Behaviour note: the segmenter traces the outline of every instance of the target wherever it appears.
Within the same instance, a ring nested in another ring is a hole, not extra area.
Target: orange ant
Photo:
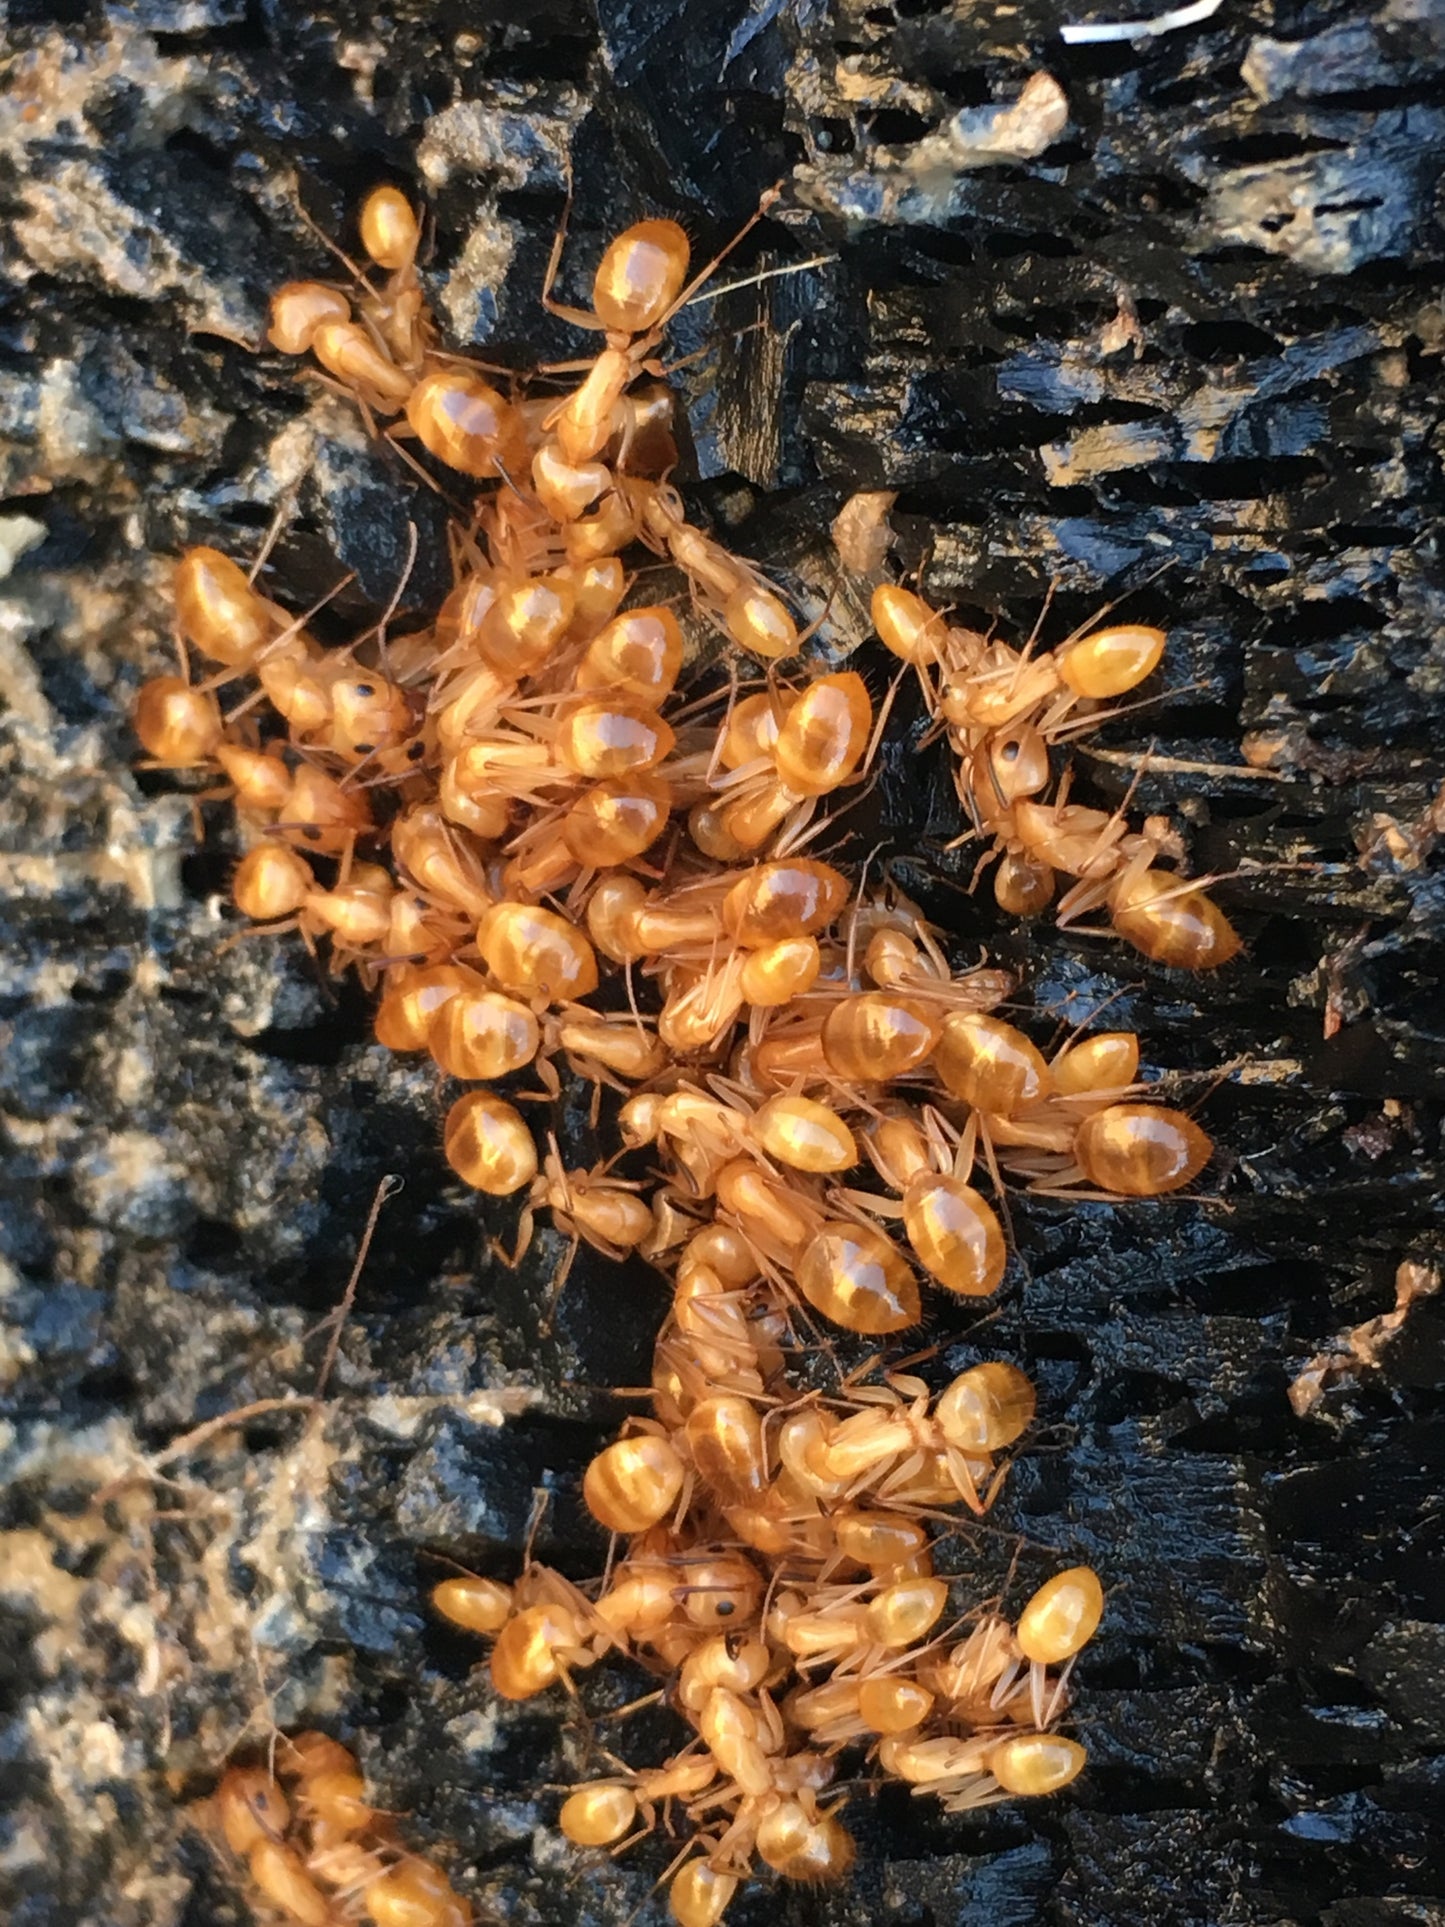
[[[886,702],[875,722],[871,697],[861,675],[847,671],[817,677],[801,691],[767,691],[732,705],[713,754],[728,773],[712,779],[713,796],[694,810],[689,821],[693,837],[706,854],[730,861],[757,851],[781,829],[790,848],[811,819],[819,800],[866,773],[877,750],[890,706]]]
[[[985,1515],[1035,1409],[1033,1387],[1012,1366],[977,1365],[934,1394],[918,1376],[847,1377],[834,1397],[797,1397],[786,1365],[799,1328],[887,1334],[922,1318],[921,1277],[968,1297],[995,1291],[1005,1267],[1004,1225],[972,1181],[975,1149],[990,1174],[1070,1195],[1170,1189],[1155,1156],[1177,1120],[1137,1086],[1137,1042],[1123,1033],[1072,1041],[1049,1058],[993,1013],[1013,981],[996,969],[955,970],[916,907],[817,858],[819,803],[867,775],[888,713],[851,669],[737,693],[722,718],[672,705],[686,654],[682,624],[662,601],[631,606],[622,549],[635,539],[673,560],[734,640],[767,659],[796,650],[799,625],[755,569],[689,523],[671,485],[666,392],[641,386],[689,274],[685,236],[670,223],[640,223],[610,245],[583,321],[607,337],[576,391],[543,403],[499,394],[472,364],[438,354],[414,266],[421,228],[403,196],[386,189],[362,209],[362,247],[384,282],[286,292],[272,317],[280,346],[316,357],[362,405],[464,472],[503,480],[451,535],[455,586],[430,626],[389,641],[391,609],[351,648],[324,652],[224,556],[192,550],[177,577],[183,638],[260,689],[231,719],[184,673],[142,704],[141,736],[195,766],[218,766],[267,833],[236,872],[237,907],[383,979],[375,1035],[468,1083],[442,1127],[450,1169],[483,1195],[520,1199],[519,1254],[544,1206],[571,1244],[556,1290],[582,1241],[613,1259],[639,1250],[672,1280],[644,1410],[586,1467],[582,1495],[597,1524],[626,1539],[586,1591],[527,1559],[516,1586],[462,1574],[436,1587],[437,1610],[492,1641],[492,1689],[523,1700],[624,1648],[654,1672],[696,1737],[662,1767],[575,1788],[561,1824],[576,1845],[618,1849],[680,1802],[697,1834],[665,1877],[680,1927],[712,1927],[756,1861],[795,1881],[837,1877],[855,1852],[838,1814],[832,1750],[862,1741],[890,1774],[958,1805],[1065,1783],[1073,1745],[1045,1731],[1067,1703],[1068,1667],[1097,1620],[1092,1575],[1060,1574],[1011,1625],[990,1609],[961,1639],[933,1560],[937,1516]],[[966,758],[959,791],[1017,885],[1072,879],[1059,911],[1173,925],[1199,909],[1158,863],[1179,855],[1163,832],[1071,804],[1049,755],[1157,659],[1158,632],[1096,630],[1047,652],[1005,650],[892,589],[877,604],[885,642],[922,672],[935,714]],[[283,1821],[265,1787],[232,1789],[274,1900],[305,1920],[307,1881],[327,1921],[400,1909],[406,1872],[351,1766],[317,1748]],[[536,1065],[541,1096],[557,1095],[563,1066],[593,1081],[594,1120],[615,1091],[624,1144],[657,1147],[645,1180],[565,1166],[556,1143],[488,1084]],[[589,1008],[608,962],[626,967],[630,1012]],[[276,746],[271,724],[237,723],[263,696],[290,739]],[[418,1889],[416,1927],[451,1927],[451,1917]],[[866,1157],[887,1195],[847,1188]],[[323,889],[310,854],[338,857],[337,881]]]
[[[689,282],[690,246],[684,230],[672,220],[650,219],[635,224],[613,240],[605,250],[594,277],[592,309],[579,309],[554,301],[552,292],[566,239],[566,218],[556,234],[541,297],[546,310],[582,329],[603,332],[606,346],[591,364],[584,383],[551,411],[543,426],[554,431],[565,462],[575,465],[594,461],[627,423],[618,419],[621,400],[641,373],[666,373],[650,359],[672,318],[696,293],[781,197],[776,187],[763,196],[756,211],[723,249]]]
[[[921,598],[886,584],[873,597],[874,625],[886,646],[925,675],[930,665],[942,665],[946,688],[936,707],[949,728],[957,756],[956,781],[960,798],[980,831],[994,838],[1001,861],[995,880],[996,900],[1010,914],[1034,916],[1051,902],[1060,869],[1079,881],[1058,907],[1063,928],[1088,909],[1107,903],[1114,930],[1152,959],[1187,969],[1217,968],[1237,953],[1240,939],[1200,885],[1184,883],[1151,868],[1153,857],[1171,844],[1167,830],[1128,833],[1122,807],[1111,815],[1067,804],[1067,778],[1052,806],[1038,799],[1052,781],[1049,746],[1105,719],[1097,710],[1074,719],[1079,704],[1115,698],[1136,689],[1157,667],[1167,641],[1163,631],[1142,624],[1083,627],[1052,652],[1021,653],[948,626]]]
[[[280,1741],[280,1778],[269,1768],[232,1765],[223,1776],[211,1805],[228,1849],[245,1863],[252,1882],[263,1899],[297,1927],[338,1927],[354,1915],[354,1902],[360,1898],[374,1927],[469,1927],[472,1912],[435,1865],[395,1848],[387,1820],[370,1804],[355,1759],[347,1749],[321,1733],[307,1732]]]
[[[463,358],[438,355],[414,266],[422,233],[415,212],[398,189],[376,188],[363,205],[359,224],[363,247],[372,264],[388,271],[388,279],[378,294],[364,271],[323,234],[319,237],[343,262],[355,283],[358,320],[346,295],[330,285],[306,280],[285,285],[272,299],[269,342],[288,356],[312,352],[329,382],[357,402],[374,433],[371,417],[405,414],[408,429],[431,455],[467,476],[491,480],[517,468],[525,454],[525,432],[512,404]],[[391,426],[386,437],[410,461]]]

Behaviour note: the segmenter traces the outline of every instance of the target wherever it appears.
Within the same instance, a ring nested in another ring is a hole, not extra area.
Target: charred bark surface
[[[133,771],[126,711],[140,676],[168,666],[167,559],[189,541],[254,552],[279,488],[297,488],[276,582],[299,609],[354,569],[362,596],[388,598],[417,523],[423,560],[407,601],[432,607],[445,584],[442,506],[286,363],[250,353],[272,285],[324,265],[297,207],[342,238],[363,190],[391,177],[436,210],[429,287],[455,347],[521,362],[578,352],[536,302],[571,155],[574,292],[601,238],[645,210],[680,215],[701,245],[726,239],[774,179],[788,186],[763,264],[836,257],[685,315],[694,508],[801,590],[837,588],[826,528],[855,488],[896,488],[903,560],[971,615],[1026,634],[1051,587],[1050,641],[1115,595],[1172,631],[1161,696],[1078,757],[1078,794],[1182,815],[1197,873],[1216,872],[1249,951],[1216,979],[1192,982],[1080,937],[1004,926],[971,877],[945,764],[905,700],[895,713],[881,780],[856,826],[959,945],[1018,962],[1035,1009],[1110,998],[1154,1065],[1188,1078],[1221,1147],[1214,1202],[1016,1209],[1021,1257],[991,1323],[933,1320],[951,1368],[996,1351],[1037,1377],[1045,1426],[989,1522],[948,1549],[982,1591],[1061,1552],[1096,1565],[1112,1589],[1105,1629],[1080,1670],[1089,1773],[1059,1800],[952,1821],[898,1790],[858,1806],[860,1869],[837,1893],[748,1891],[735,1920],[1187,1927],[1251,1921],[1389,1927],[1445,1920],[1442,1507],[1445,1312],[1424,1294],[1300,1416],[1288,1385],[1340,1333],[1391,1309],[1397,1264],[1440,1256],[1441,984],[1445,575],[1441,549],[1445,17],[1433,0],[1265,0],[1138,43],[1065,47],[1054,7],[835,0],[622,0],[307,6],[272,0],[11,0],[0,162],[9,233],[2,308],[0,857],[4,1539],[0,1539],[0,1905],[15,1927],[175,1927],[248,1918],[211,1850],[178,1811],[259,1717],[337,1724],[419,1846],[452,1842],[457,1880],[509,1924],[622,1923],[646,1897],[666,1845],[582,1871],[549,1830],[556,1786],[590,1769],[587,1730],[554,1699],[499,1711],[422,1603],[447,1558],[513,1571],[536,1485],[554,1494],[537,1551],[581,1577],[604,1556],[578,1500],[579,1470],[618,1418],[608,1387],[642,1379],[662,1299],[647,1268],[578,1262],[553,1336],[539,1329],[556,1239],[511,1273],[486,1248],[495,1225],[447,1179],[433,1077],[373,1047],[362,995],[323,981],[296,943],[226,942],[224,811],[199,845],[175,783]],[[320,1427],[267,1412],[152,1480],[138,1462],[211,1415],[309,1388],[372,1189],[391,1170],[407,1184],[384,1214]],[[631,1761],[661,1757],[669,1722],[654,1712],[598,1731]],[[646,1682],[603,1668],[583,1689],[595,1717]],[[840,593],[832,624],[846,645],[857,606]]]

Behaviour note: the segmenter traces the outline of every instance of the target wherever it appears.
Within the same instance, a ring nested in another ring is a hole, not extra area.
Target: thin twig
[[[216,1434],[250,1419],[276,1411],[310,1411],[315,1403],[315,1398],[289,1396],[262,1399],[221,1414],[193,1428],[176,1440],[161,1453],[147,1461],[148,1469],[156,1470],[187,1454]]]
[[[1127,22],[1068,24],[1059,29],[1065,44],[1075,45],[1127,41],[1154,37],[1210,19],[1223,4],[1223,0],[1192,0],[1192,3],[1144,20]]]
[[[333,1326],[314,1390],[313,1403],[319,1406],[338,1353],[341,1335],[352,1308],[361,1276],[382,1208],[387,1201],[403,1188],[404,1179],[396,1174],[388,1174],[380,1181],[373,1199],[354,1265],[340,1304],[327,1322]]]
[[[835,254],[826,254],[795,263],[788,264],[761,271],[753,275],[715,288],[707,289],[692,298],[688,305],[714,300],[731,293],[772,279],[795,274],[836,262],[840,257]]]
[[[1276,771],[1243,765],[1225,765],[1159,756],[1151,751],[1142,756],[1136,752],[1106,749],[1077,743],[1073,751],[1096,760],[1142,771],[1201,775],[1223,779],[1235,778],[1264,781],[1279,784],[1289,780]]]

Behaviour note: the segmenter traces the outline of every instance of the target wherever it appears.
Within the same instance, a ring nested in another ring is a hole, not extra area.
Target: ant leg
[[[1044,1713],[1044,1689],[1047,1679],[1047,1669],[1043,1664],[1033,1660],[1030,1664],[1029,1688],[1030,1708],[1036,1726],[1042,1729],[1045,1724]]]
[[[261,547],[248,572],[247,581],[253,586],[280,536],[289,514],[294,507],[300,484],[298,480],[285,489],[278,500],[277,506]]]
[[[293,173],[292,184],[295,209],[303,224],[346,268],[356,285],[374,298],[375,294],[366,272],[329,236],[309,214],[300,200],[299,188]]]
[[[497,1237],[489,1239],[488,1249],[510,1269],[516,1269],[530,1247],[535,1225],[534,1211],[530,1203],[524,1209],[519,1223],[517,1243],[510,1255]]]
[[[343,887],[349,880],[355,851],[356,833],[348,830],[339,862],[337,888]]]
[[[555,374],[580,373],[591,370],[595,364],[595,360],[579,358],[565,361],[544,363],[536,370],[540,374]],[[544,419],[544,426],[549,425],[555,415],[571,396],[560,397],[558,410]]]
[[[594,313],[555,301],[552,294],[567,238],[574,195],[570,166],[567,170],[565,199],[561,219],[555,232],[540,297],[542,305],[546,311],[589,331],[601,331],[602,325]]]
[[[543,1336],[551,1336],[555,1317],[565,1285],[580,1245],[580,1234],[574,1232],[565,1257],[560,1265],[550,1291],[540,1329]]]
[[[220,945],[215,953],[218,959],[242,942],[254,938],[280,936],[301,928],[300,919],[294,917],[275,924],[249,925],[236,931]],[[314,955],[314,946],[308,936],[306,940]]]
[[[380,439],[382,432],[376,425],[375,412],[357,389],[349,386],[318,368],[303,366],[298,372],[298,379],[311,382],[349,402],[361,413],[368,437]]]
[[[426,354],[428,363],[447,364],[480,371],[485,374],[516,378],[518,370],[506,364],[490,363],[475,356],[431,347]]]
[[[1051,1727],[1068,1699],[1067,1684],[1074,1667],[1076,1656],[1072,1656],[1064,1665],[1053,1684],[1053,1690],[1045,1703],[1041,1690],[1035,1702],[1038,1725],[1042,1728]],[[1047,1683],[1047,1672],[1041,1669],[1044,1673],[1040,1688]]]
[[[386,441],[391,448],[424,484],[443,499],[457,514],[465,513],[462,505],[448,493],[430,472],[401,444],[398,425],[394,425],[379,434],[378,438]]]
[[[981,1497],[966,1459],[953,1447],[947,1449],[947,1464],[950,1475],[965,1505],[978,1517],[983,1517],[988,1508],[989,1501]]]

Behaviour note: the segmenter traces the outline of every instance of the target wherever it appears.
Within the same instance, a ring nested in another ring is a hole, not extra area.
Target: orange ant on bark
[[[863,678],[853,670],[815,677],[803,690],[787,690],[781,684],[732,704],[713,753],[726,773],[710,777],[712,795],[694,808],[688,820],[693,839],[706,854],[730,862],[759,851],[777,834],[785,848],[796,848],[820,800],[866,775],[875,757],[891,705],[891,694],[875,718],[872,699]]]
[[[229,674],[253,676],[288,737],[253,717],[244,736],[185,675],[148,698],[142,733],[225,773],[268,833],[237,872],[237,903],[384,980],[375,1035],[469,1083],[443,1125],[450,1168],[483,1195],[520,1198],[524,1242],[537,1209],[609,1257],[640,1250],[672,1278],[649,1405],[586,1469],[583,1497],[600,1525],[626,1536],[595,1597],[531,1561],[515,1587],[462,1575],[436,1588],[437,1610],[494,1640],[490,1679],[501,1697],[527,1698],[624,1646],[661,1678],[696,1739],[662,1768],[577,1788],[564,1808],[563,1831],[579,1845],[615,1847],[675,1800],[699,1834],[665,1878],[682,1927],[708,1927],[757,1860],[792,1880],[837,1877],[853,1858],[824,1747],[867,1744],[885,1769],[956,1801],[1041,1789],[1069,1758],[1043,1731],[1059,1712],[1090,1598],[1078,1574],[1012,1628],[992,1614],[959,1641],[929,1536],[939,1515],[984,1514],[1034,1409],[1029,1381],[1009,1366],[975,1366],[936,1394],[907,1374],[800,1400],[787,1366],[812,1313],[856,1334],[899,1330],[921,1317],[919,1271],[965,1297],[997,1288],[1005,1246],[995,1209],[970,1182],[976,1143],[992,1175],[1066,1190],[1155,1140],[1174,1114],[1146,1103],[1124,1033],[1074,1042],[1050,1060],[991,1012],[1013,985],[999,970],[955,970],[915,907],[815,857],[817,804],[867,773],[887,713],[852,669],[737,693],[723,718],[674,706],[685,642],[664,602],[629,607],[622,547],[636,538],[675,561],[733,640],[768,659],[797,649],[798,624],[754,569],[690,524],[668,480],[667,405],[641,386],[689,271],[679,231],[642,223],[609,247],[587,317],[609,337],[574,392],[542,403],[492,391],[475,365],[437,353],[414,267],[420,225],[394,190],[366,202],[362,244],[385,284],[289,295],[275,313],[282,346],[314,350],[361,403],[466,472],[502,480],[451,538],[456,585],[432,625],[388,641],[388,615],[351,650],[324,651],[225,558],[194,550],[181,567],[182,629]],[[901,590],[881,604],[968,759],[979,829],[1009,845],[1008,862],[1074,875],[1065,911],[1154,914],[1167,843],[1050,792],[1049,754],[1155,645],[1117,630],[1076,637],[1046,658],[956,631]],[[592,1080],[595,1116],[616,1091],[624,1143],[654,1149],[645,1180],[567,1164],[488,1083],[535,1066],[543,1095],[556,1095],[562,1066]],[[386,1847],[343,1831],[332,1845],[349,1885],[300,1863],[327,1908],[356,1914],[399,1869]],[[640,966],[627,1012],[591,1009],[607,963]],[[496,401],[475,463],[464,441],[479,382]],[[847,1190],[866,1155],[890,1195]],[[339,859],[327,888],[308,854]]]
[[[1053,899],[1057,870],[1073,876],[1077,883],[1059,905],[1059,923],[1066,928],[1088,909],[1107,905],[1113,930],[1153,960],[1188,969],[1216,969],[1237,953],[1240,939],[1200,883],[1186,883],[1150,866],[1170,841],[1167,830],[1141,836],[1128,832],[1122,806],[1111,815],[1067,804],[1067,777],[1053,805],[1040,800],[1054,780],[1049,749],[1108,717],[1093,705],[1132,692],[1155,671],[1166,644],[1164,632],[1146,625],[1083,626],[1052,652],[1017,651],[953,627],[910,591],[886,584],[873,594],[873,623],[885,646],[918,669],[930,703],[951,732],[959,797],[979,832],[994,839],[999,860],[994,889],[1001,908],[1021,917],[1037,914]],[[941,695],[927,681],[930,668],[937,667],[944,681]]]
[[[543,426],[553,430],[563,459],[572,466],[594,461],[628,425],[619,418],[620,402],[643,372],[664,378],[667,371],[651,359],[674,315],[705,285],[720,264],[748,235],[780,197],[780,187],[765,193],[754,213],[726,246],[689,282],[690,245],[683,229],[675,221],[653,218],[635,224],[609,243],[595,272],[592,309],[581,309],[554,301],[552,293],[567,237],[566,216],[556,234],[542,293],[543,307],[576,327],[605,334],[605,347],[589,365],[584,383],[551,411]],[[619,467],[626,467],[626,446],[619,453]]]
[[[405,431],[445,466],[477,479],[493,479],[521,469],[526,453],[525,431],[512,405],[485,377],[477,364],[439,352],[414,267],[422,232],[413,208],[398,189],[376,188],[363,205],[359,224],[363,248],[374,266],[384,269],[389,277],[378,292],[364,270],[307,220],[324,244],[342,261],[352,279],[356,316],[349,296],[329,284],[306,281],[287,284],[273,297],[268,340],[278,351],[293,356],[311,352],[323,371],[323,380],[358,403],[371,433],[376,433],[373,417],[405,416],[406,430],[393,423],[384,434],[408,463],[412,460],[397,438]]]
[[[279,1768],[236,1765],[226,1769],[211,1805],[227,1849],[245,1862],[251,1882],[264,1901],[295,1927],[340,1927],[362,1915],[376,1927],[469,1927],[472,1913],[438,1867],[397,1847],[389,1819],[371,1805],[354,1757],[344,1746],[320,1733],[308,1732],[279,1739]]]

